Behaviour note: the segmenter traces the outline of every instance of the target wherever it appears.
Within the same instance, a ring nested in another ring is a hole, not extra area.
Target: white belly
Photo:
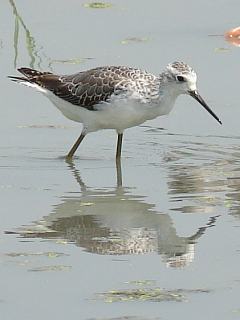
[[[104,129],[114,129],[120,133],[124,131],[124,129],[136,126],[141,124],[148,120],[154,119],[158,116],[169,113],[173,106],[174,101],[170,106],[169,101],[166,106],[162,100],[161,104],[156,104],[140,103],[135,99],[114,99],[111,103],[103,102],[96,106],[97,111],[92,111],[87,109],[70,103],[58,97],[50,92],[46,92],[45,94],[58,109],[68,118],[74,121],[82,123],[86,133]]]

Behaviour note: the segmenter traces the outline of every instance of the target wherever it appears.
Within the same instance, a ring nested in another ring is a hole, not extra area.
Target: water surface
[[[237,63],[240,49],[224,41],[223,32],[239,24],[238,3],[234,0],[217,4],[204,1],[197,3],[187,1],[183,4],[175,0],[168,2],[111,1],[112,6],[101,9],[92,9],[84,5],[84,1],[43,1],[39,2],[10,0],[1,3],[1,26],[0,45],[2,101],[0,111],[0,139],[1,143],[0,164],[1,175],[0,190],[1,203],[0,274],[0,308],[3,319],[64,319],[68,318],[89,319],[191,319],[238,319],[240,314],[239,295],[240,288],[239,265],[240,261],[239,220],[240,198],[240,148],[238,78]],[[222,127],[190,97],[180,97],[173,112],[167,117],[158,118],[141,126],[127,130],[124,136],[122,166],[116,169],[114,158],[116,135],[112,130],[90,134],[85,140],[72,163],[65,162],[64,156],[80,132],[80,126],[66,119],[40,94],[10,82],[6,76],[16,74],[15,67],[28,66],[65,74],[101,65],[112,64],[141,67],[155,73],[161,72],[166,64],[177,59],[185,61],[195,67],[199,77],[199,91],[223,122]]]

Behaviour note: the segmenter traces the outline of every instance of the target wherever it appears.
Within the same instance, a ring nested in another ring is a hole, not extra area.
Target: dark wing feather
[[[152,75],[138,69],[123,67],[109,66],[111,67],[100,67],[70,75],[58,76],[60,75],[55,75],[49,72],[42,72],[27,68],[22,68],[18,70],[26,77],[26,81],[32,82],[37,84],[40,86],[49,90],[59,97],[73,104],[86,108],[90,110],[94,110],[94,106],[102,102],[108,101],[112,94],[118,94],[132,87],[137,90],[138,88],[138,82],[142,80],[146,82],[154,80],[155,76]]]
[[[97,103],[108,101],[112,94],[113,94],[120,90],[120,81],[122,90],[123,89],[124,75],[120,72],[122,67],[100,67],[72,75],[59,77],[62,84],[59,88],[58,92],[53,92],[58,96],[72,103],[89,109],[94,111],[94,107]],[[65,94],[64,90],[70,91],[74,97],[68,98]],[[125,83],[127,80],[125,78]]]

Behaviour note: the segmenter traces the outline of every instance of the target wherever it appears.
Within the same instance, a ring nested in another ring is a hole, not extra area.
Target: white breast
[[[72,104],[58,97],[49,91],[45,91],[44,93],[51,101],[65,116],[71,120],[82,123],[85,129],[86,133],[104,129],[115,129],[119,133],[124,131],[124,129],[142,124],[144,122],[169,113],[173,107],[175,99],[170,99],[167,95],[160,100],[153,101],[151,104],[146,101],[141,101],[135,97],[127,97],[117,96],[112,98],[110,102],[103,102],[97,105],[96,106],[96,111],[89,110],[85,108]]]

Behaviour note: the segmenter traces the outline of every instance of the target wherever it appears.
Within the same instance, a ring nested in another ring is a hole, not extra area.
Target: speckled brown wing
[[[100,67],[68,76],[64,76],[60,77],[61,84],[54,93],[58,96],[72,103],[86,108],[93,111],[95,106],[101,102],[107,101],[110,97],[116,90],[118,83],[122,80],[120,75],[116,69],[105,67]]]
[[[19,69],[19,71],[27,77],[29,81],[36,83],[42,87],[47,89],[54,93],[57,96],[75,105],[86,108],[90,110],[95,110],[96,105],[102,102],[108,101],[111,95],[122,93],[127,90],[139,91],[140,95],[148,86],[148,82],[152,82],[156,77],[138,69],[121,66],[120,67],[114,66],[107,66],[105,67],[100,67],[70,75],[59,76],[48,72],[41,72],[26,68]]]
[[[139,75],[140,70],[132,68],[124,67],[108,66],[110,67],[100,67],[68,76],[64,76],[60,77],[61,85],[54,92],[56,95],[74,104],[93,110],[96,105],[102,102],[108,101],[112,94],[117,94],[122,93],[130,87],[131,83],[135,82]]]
[[[73,103],[94,111],[94,106],[101,102],[107,101],[114,94],[138,92],[139,96],[144,95],[146,99],[152,89],[153,93],[156,85],[158,85],[157,78],[153,75],[139,69],[122,66],[108,66],[104,67],[100,67],[68,76],[62,76],[60,79],[62,86],[58,87],[58,92],[53,92],[58,96]],[[65,94],[66,87],[69,93],[71,91],[71,96]],[[148,88],[153,85],[154,88]]]

